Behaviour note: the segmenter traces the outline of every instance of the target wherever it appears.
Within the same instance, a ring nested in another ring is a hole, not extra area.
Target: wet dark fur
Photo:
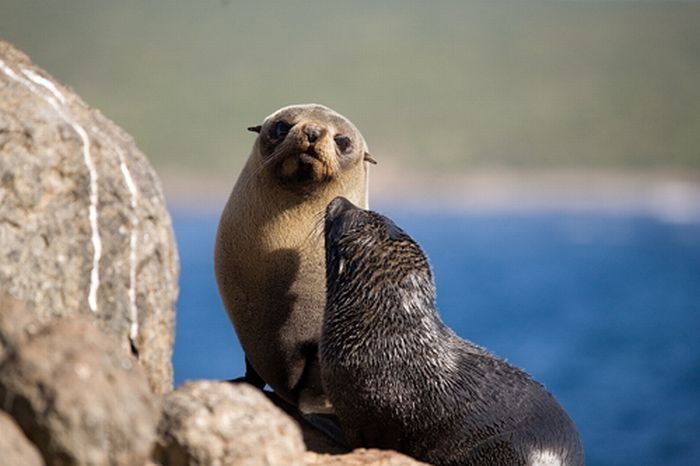
[[[583,451],[575,426],[556,400],[531,377],[477,346],[456,336],[439,318],[434,305],[435,288],[427,258],[418,245],[389,219],[376,213],[359,209],[341,197],[336,199],[327,207],[325,221],[327,301],[320,346],[322,380],[346,435],[353,447],[373,447],[394,449],[436,465],[526,465],[534,451],[547,452],[560,458],[561,464],[583,465]]]

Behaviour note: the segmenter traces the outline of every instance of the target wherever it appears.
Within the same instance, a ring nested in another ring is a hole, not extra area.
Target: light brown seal
[[[328,411],[329,406],[322,392],[317,352],[325,303],[325,265],[322,220],[325,207],[335,197],[341,195],[366,208],[368,201],[368,162],[375,163],[367,151],[366,141],[349,119],[322,105],[308,104],[285,107],[268,116],[261,125],[248,128],[259,133],[247,162],[235,185],[221,217],[215,245],[215,270],[220,294],[246,355],[247,370],[245,380],[262,387],[265,381],[282,398],[308,412]]]

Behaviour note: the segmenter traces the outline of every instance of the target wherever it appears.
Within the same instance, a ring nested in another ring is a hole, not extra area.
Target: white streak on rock
[[[56,98],[44,97],[62,118],[70,125],[80,138],[83,146],[83,158],[88,171],[90,180],[89,187],[89,197],[90,201],[89,212],[89,217],[92,233],[91,237],[93,248],[93,265],[91,273],[90,287],[88,297],[88,303],[91,310],[97,313],[97,292],[99,288],[99,262],[101,257],[102,247],[101,238],[99,234],[98,209],[98,173],[91,155],[91,148],[89,136],[84,128],[69,116],[59,102],[65,104],[66,99],[51,82],[28,69],[22,69],[23,73],[32,81],[48,90]]]
[[[66,100],[62,93],[58,89],[51,81],[47,79],[30,69],[22,69],[23,74],[29,78],[36,83],[40,84],[51,92],[62,104],[66,104]]]
[[[98,204],[98,174],[91,156],[91,149],[90,140],[85,129],[67,114],[64,107],[66,103],[65,97],[53,83],[30,69],[24,68],[22,72],[26,78],[21,76],[0,60],[0,69],[10,78],[26,87],[34,94],[42,98],[51,105],[60,117],[66,121],[81,139],[83,156],[90,180],[89,187],[89,197],[90,201],[89,212],[89,219],[92,233],[91,237],[93,248],[93,262],[90,279],[90,286],[88,296],[88,305],[93,312],[97,312],[97,292],[99,288],[99,263],[102,251],[102,244],[99,229],[97,208]],[[52,95],[47,95],[39,90],[39,87],[47,90]]]
[[[3,60],[0,60],[0,69],[8,76],[12,79],[25,85],[26,87],[27,83],[25,81],[10,68],[7,66]]]
[[[131,212],[130,221],[131,225],[130,236],[130,253],[129,260],[130,268],[128,293],[130,305],[130,316],[131,324],[129,336],[133,343],[138,335],[138,310],[136,304],[136,268],[138,237],[138,231],[139,219],[136,212],[138,205],[138,201],[139,193],[126,163],[125,155],[119,146],[115,143],[114,147],[119,157],[120,163],[120,168],[124,178],[125,183],[130,194],[130,202]]]

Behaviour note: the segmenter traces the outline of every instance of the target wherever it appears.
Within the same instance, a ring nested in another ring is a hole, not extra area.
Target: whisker
[[[308,244],[312,241],[323,241],[324,237],[325,215],[325,207],[324,210],[314,214],[309,231],[304,239],[304,243]]]
[[[313,230],[320,232],[322,235],[325,229],[325,207],[324,210],[314,215],[313,226]]]
[[[277,157],[280,151],[276,150],[266,159],[261,163],[242,180],[242,181],[246,183],[255,178],[266,169],[273,164],[274,164]]]

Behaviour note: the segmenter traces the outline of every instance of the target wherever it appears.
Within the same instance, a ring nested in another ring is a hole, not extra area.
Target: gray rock
[[[0,458],[3,465],[42,466],[45,464],[36,448],[29,441],[11,418],[0,410]]]
[[[218,466],[229,465],[245,466],[286,465],[303,465],[304,445],[299,427],[278,408],[271,404],[260,391],[244,384],[233,384],[222,382],[199,381],[187,383],[165,397],[163,405],[163,413],[158,429],[159,439],[155,457],[157,461],[167,466],[204,465]]]
[[[174,307],[177,296],[178,260],[170,221],[157,175],[128,135],[96,110],[90,108],[73,92],[31,63],[27,57],[7,43],[0,40],[0,287],[6,292],[29,303],[39,319],[44,322],[56,317],[80,314],[94,314],[103,330],[117,337],[123,354],[134,352],[145,369],[152,389],[159,394],[172,388],[171,355],[174,331]]]
[[[25,338],[19,345],[11,347],[0,367],[0,405],[16,420],[26,435],[38,448],[48,465],[143,465],[149,457],[155,437],[158,418],[158,403],[140,366],[133,357],[120,353],[116,340],[98,329],[93,318],[75,317],[52,321]]]

